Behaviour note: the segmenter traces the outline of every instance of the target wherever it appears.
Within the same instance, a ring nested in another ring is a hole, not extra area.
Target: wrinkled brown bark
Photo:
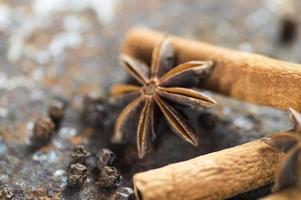
[[[191,60],[213,60],[216,65],[210,77],[205,83],[203,87],[217,92],[243,100],[282,109],[286,109],[291,107],[301,112],[301,92],[297,92],[301,90],[301,65],[278,60],[259,55],[241,52],[220,47],[196,41],[171,36],[171,40],[178,56],[178,63],[182,63]],[[146,29],[136,28],[129,31],[123,45],[122,51],[129,55],[150,62],[151,54],[154,45],[161,41],[164,34]]]
[[[175,200],[202,199],[210,200],[225,199],[247,191],[253,190],[269,183],[273,180],[274,174],[278,164],[285,155],[269,145],[269,138],[254,141],[231,148],[201,156],[195,158],[190,160],[165,166],[161,168],[139,173],[134,176],[134,182],[137,198],[145,200],[164,200],[171,199]]]

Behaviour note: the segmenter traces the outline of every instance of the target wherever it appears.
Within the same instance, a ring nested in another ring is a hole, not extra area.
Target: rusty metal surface
[[[83,94],[97,94],[105,97],[110,86],[125,79],[125,74],[118,63],[119,48],[127,30],[132,26],[141,25],[178,35],[232,48],[259,53],[286,60],[300,62],[301,40],[297,38],[291,45],[282,45],[277,42],[281,17],[280,13],[275,11],[275,1],[241,0],[166,1],[152,0],[145,1],[133,0],[126,1],[114,0],[91,0],[87,1],[75,0],[2,0],[0,4],[0,188],[7,186],[13,189],[15,199],[24,199],[30,196],[45,198],[45,191],[50,191],[64,199],[110,199],[116,189],[105,189],[98,187],[95,180],[97,176],[91,172],[82,188],[74,190],[66,187],[67,181],[68,167],[71,161],[71,151],[77,144],[83,144],[93,153],[102,148],[111,148],[117,155],[115,164],[124,178],[121,186],[132,187],[131,177],[136,172],[154,168],[246,142],[277,130],[290,128],[286,112],[244,103],[208,92],[220,104],[209,112],[219,118],[215,128],[206,131],[195,116],[190,116],[201,139],[200,145],[197,149],[182,141],[164,127],[153,152],[143,160],[137,160],[135,145],[131,144],[119,145],[111,145],[110,140],[114,118],[120,110],[118,106],[110,111],[110,119],[105,128],[92,128],[84,124],[80,116]],[[33,122],[37,117],[46,116],[47,106],[53,97],[61,97],[69,103],[62,126],[51,140],[50,144],[35,152],[29,151],[29,138],[32,133]],[[239,198],[244,199],[263,192],[257,191]]]

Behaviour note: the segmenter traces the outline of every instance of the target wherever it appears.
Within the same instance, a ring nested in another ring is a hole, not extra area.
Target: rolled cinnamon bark
[[[134,176],[134,184],[137,198],[141,200],[167,200],[171,199],[176,200],[200,199],[211,200],[225,199],[236,195],[245,192],[258,188],[271,182],[278,164],[285,155],[269,144],[270,138],[265,138],[220,151],[200,156],[190,160],[165,166],[161,168],[139,173]]]
[[[213,60],[215,63],[215,67],[211,75],[202,87],[230,96],[243,100],[282,109],[286,109],[291,107],[301,112],[301,65],[278,60],[259,55],[241,52],[220,47],[196,41],[171,36],[171,40],[178,56],[178,63],[182,63],[191,60]],[[135,28],[129,31],[123,45],[122,51],[129,55],[149,62],[154,45],[160,42],[164,34],[150,30],[141,28]]]

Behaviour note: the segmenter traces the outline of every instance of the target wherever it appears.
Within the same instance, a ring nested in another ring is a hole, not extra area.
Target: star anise
[[[289,110],[290,113],[289,118],[291,123],[293,127],[293,129],[289,131],[277,133],[271,136],[271,140],[270,144],[277,149],[281,151],[286,153],[299,143],[301,143],[301,114],[300,114],[295,110],[291,108]]]
[[[276,172],[275,179],[275,183],[273,189],[275,191],[279,191],[286,188],[293,186],[297,184],[297,182],[301,183],[301,144],[301,114],[294,110],[295,109],[290,108],[290,120],[293,126],[293,128],[291,132],[277,134],[274,136],[272,136],[273,145],[279,149],[287,153],[287,154],[279,167],[278,171]]]
[[[204,109],[212,106],[217,103],[211,98],[194,89],[183,88],[192,86],[201,78],[206,78],[209,74],[213,65],[213,61],[190,61],[179,65],[173,68],[173,64],[175,55],[171,42],[165,38],[154,48],[152,55],[152,62],[150,68],[143,63],[133,58],[126,55],[121,55],[121,62],[126,71],[137,81],[142,85],[140,86],[125,84],[118,84],[113,86],[111,91],[113,95],[135,95],[138,97],[127,105],[121,113],[116,121],[113,141],[117,142],[121,142],[123,138],[125,130],[129,128],[129,123],[137,118],[138,122],[137,133],[136,139],[139,158],[142,158],[151,147],[151,142],[155,137],[156,119],[155,115],[157,110],[161,110],[171,128],[180,136],[185,140],[196,146],[198,145],[198,140],[192,128],[187,121],[173,106],[173,101],[177,105],[187,105],[191,107]]]

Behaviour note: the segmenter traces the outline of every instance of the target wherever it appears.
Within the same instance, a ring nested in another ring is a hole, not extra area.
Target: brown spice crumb
[[[99,181],[99,185],[102,187],[107,188],[119,186],[121,182],[122,177],[121,176],[115,167],[105,166],[101,171]]]

